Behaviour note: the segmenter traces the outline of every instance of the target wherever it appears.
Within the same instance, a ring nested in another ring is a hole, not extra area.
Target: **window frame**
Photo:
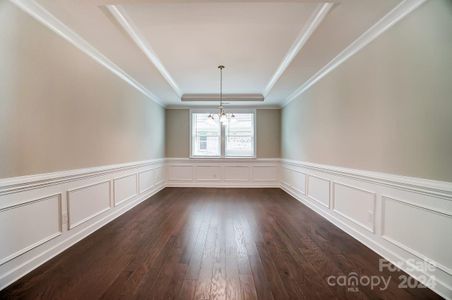
[[[225,125],[220,124],[220,156],[215,156],[193,155],[193,134],[192,129],[193,113],[217,113],[218,109],[217,107],[212,108],[205,108],[189,109],[189,137],[190,157],[188,158],[195,159],[236,159],[243,160],[256,159],[257,134],[256,121],[256,109],[234,108],[226,108],[224,109],[226,113],[235,113],[233,114],[248,113],[253,114],[253,127],[254,136],[253,155],[249,156],[226,156],[225,153],[226,148],[226,144],[225,137],[226,139]]]

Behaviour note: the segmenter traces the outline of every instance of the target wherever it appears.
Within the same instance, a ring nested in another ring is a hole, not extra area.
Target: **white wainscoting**
[[[134,173],[130,174],[113,179],[114,194],[113,192],[114,198],[114,206],[117,206],[131,199],[137,195],[138,191],[138,182],[137,178],[138,174]]]
[[[12,178],[0,180],[0,290],[22,276],[56,255],[160,190],[165,187],[164,159],[116,165]]]
[[[281,187],[297,199],[402,269],[419,280],[432,279],[436,284],[433,290],[447,298],[452,298],[452,183],[442,182],[334,167],[288,160],[281,160]],[[434,268],[425,270],[412,263],[427,262]]]
[[[279,187],[279,159],[205,159],[171,158],[166,158],[167,176],[167,186],[176,187]]]
[[[0,289],[6,286],[147,198],[166,186],[179,187],[280,187],[331,222],[416,278],[434,278],[436,285],[433,289],[444,297],[452,299],[452,184],[442,182],[348,169],[289,160],[271,159],[205,159],[171,158],[157,160],[79,170],[68,171],[0,180]],[[434,270],[419,270],[412,264],[413,260],[427,261],[434,266]]]
[[[111,185],[109,179],[104,181],[83,186],[67,191],[67,213],[69,230],[85,222],[110,209],[111,207]]]

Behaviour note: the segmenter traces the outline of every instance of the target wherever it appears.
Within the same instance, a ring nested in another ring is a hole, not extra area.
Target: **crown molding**
[[[264,96],[261,94],[248,93],[238,94],[230,93],[228,94],[223,94],[222,100],[225,101],[239,102],[248,101],[253,101],[260,102],[264,101]],[[220,100],[219,94],[212,94],[208,93],[206,94],[183,94],[181,98],[181,102],[195,102],[216,101]]]
[[[268,95],[275,84],[279,79],[285,71],[292,61],[302,48],[323,20],[334,4],[330,2],[325,2],[327,3],[319,4],[306,23],[299,34],[275,72],[263,91],[263,95],[266,96]]]
[[[178,96],[179,97],[183,96],[181,90],[154,51],[151,46],[146,40],[140,32],[138,28],[127,14],[124,9],[117,5],[107,5],[106,7],[119,24],[125,31],[135,43],[138,47],[146,56],[157,69]]]
[[[187,110],[192,109],[196,110],[209,109],[218,109],[218,104],[193,105],[175,104],[176,105],[172,104],[173,105],[168,105],[164,108],[167,110]],[[261,105],[257,106],[255,105],[248,104],[244,105],[229,105],[224,109],[227,110],[236,110],[234,109],[243,110],[241,109],[248,110],[246,109],[263,110],[269,109],[273,110],[275,109],[279,110],[282,108],[278,105],[271,104],[267,105]]]
[[[316,73],[288,96],[282,106],[285,106],[303,93],[325,76],[349,58],[365,47],[388,29],[408,15],[422,4],[428,0],[404,0],[363,33]]]
[[[47,27],[51,30],[59,35],[100,64],[145,95],[147,97],[161,106],[165,106],[159,97],[158,97],[133,78],[118,66],[105,56],[98,50],[79,35],[58,19],[43,7],[33,0],[9,0],[9,1],[28,14]]]

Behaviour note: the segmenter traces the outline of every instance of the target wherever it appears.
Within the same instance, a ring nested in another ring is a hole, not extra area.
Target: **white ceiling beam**
[[[268,95],[273,87],[285,71],[292,61],[309,39],[316,29],[324,19],[330,10],[334,3],[326,2],[328,3],[319,4],[317,8],[312,14],[299,34],[275,72],[263,91],[263,95],[266,96]]]
[[[119,6],[115,5],[106,5],[107,8],[121,26],[132,39],[140,49],[157,69],[164,78],[172,88],[179,98],[183,95],[179,87],[168,71],[166,69],[149,43],[143,36],[137,26],[133,22],[130,17],[128,17],[124,9]]]
[[[35,0],[11,0],[9,1],[44,25],[59,35],[100,64],[122,79],[142,93],[147,97],[162,106],[164,105],[160,98],[155,95],[109,59],[93,46],[40,5]]]
[[[363,33],[323,67],[288,96],[282,106],[285,106],[303,93],[325,76],[337,67],[366,46],[395,24],[428,0],[404,0]]]

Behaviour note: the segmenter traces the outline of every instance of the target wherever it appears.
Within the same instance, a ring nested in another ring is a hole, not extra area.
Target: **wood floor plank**
[[[0,292],[0,299],[219,299],[440,299],[432,290],[415,288],[407,289],[398,288],[398,281],[392,280],[385,290],[362,285],[356,289],[328,284],[328,277],[355,274],[362,276],[391,276],[396,278],[405,273],[401,272],[378,271],[378,262],[381,257],[281,190],[277,189],[167,188],[100,229]]]

